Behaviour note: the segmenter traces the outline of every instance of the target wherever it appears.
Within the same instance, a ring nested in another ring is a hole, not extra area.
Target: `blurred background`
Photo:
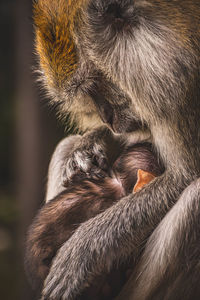
[[[43,93],[36,84],[36,76],[34,75],[33,68],[36,64],[33,50],[34,32],[32,24],[32,0],[0,0],[0,35],[1,39],[0,46],[0,102],[1,106],[0,111],[0,298],[6,300],[29,300],[36,299],[24,275],[23,258],[25,233],[35,214],[37,209],[41,206],[44,196],[47,170],[50,157],[57,142],[65,135],[64,128],[56,119],[54,110],[48,107],[48,102]]]

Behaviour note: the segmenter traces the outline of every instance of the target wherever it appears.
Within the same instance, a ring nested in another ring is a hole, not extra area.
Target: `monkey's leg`
[[[122,199],[113,206],[94,218],[82,224],[69,240],[62,246],[54,260],[49,274],[45,282],[45,286],[43,292],[44,299],[59,299],[66,300],[76,299],[80,295],[84,288],[88,286],[96,276],[104,271],[108,271],[117,263],[125,259],[132,254],[134,255],[157,226],[172,206],[181,193],[192,180],[192,175],[188,177],[188,181],[181,177],[174,176],[174,172],[167,171],[163,176],[157,178],[142,190],[136,193]]]
[[[71,136],[64,139],[58,144],[54,152],[49,165],[48,176],[47,188],[46,197],[46,202],[47,202],[52,199],[64,190],[65,190],[65,188],[62,184],[62,180],[63,166],[65,162],[67,157],[71,151],[74,146],[74,144],[78,142],[81,138],[81,136],[77,135],[75,136]]]
[[[145,300],[149,299],[156,300],[195,300],[200,299],[200,213],[200,178],[185,189],[179,200],[164,218],[148,240],[144,253],[135,273],[116,300]]]

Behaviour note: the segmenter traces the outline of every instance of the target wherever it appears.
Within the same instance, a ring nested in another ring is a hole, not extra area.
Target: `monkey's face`
[[[174,122],[177,118],[177,113],[184,109],[184,106],[190,97],[196,97],[198,102],[199,92],[198,83],[199,71],[200,49],[200,2],[195,0],[181,0],[177,1],[159,0],[91,0],[87,9],[87,19],[85,32],[90,33],[86,35],[80,31],[79,35],[85,40],[84,45],[87,45],[87,50],[88,56],[98,68],[112,80],[118,88],[124,91],[131,99],[129,108],[132,112],[134,111],[151,126],[152,123],[156,124],[157,120],[153,116],[169,119],[174,118]],[[134,103],[134,107],[130,106]]]
[[[44,0],[39,0],[35,3],[34,12],[34,19],[36,27],[36,49],[39,56],[41,78],[49,93],[52,98],[52,102],[58,104],[60,112],[70,112],[72,120],[77,122],[80,129],[85,130],[89,128],[97,126],[103,123],[107,123],[113,130],[118,132],[131,131],[138,129],[141,125],[139,117],[132,113],[129,107],[131,102],[129,97],[100,70],[88,56],[87,47],[87,43],[85,43],[85,33],[83,29],[87,24],[88,1]]]
[[[115,131],[121,132],[135,130],[136,122],[144,121],[150,125],[155,121],[152,116],[157,115],[168,118],[177,117],[174,113],[180,110],[188,96],[188,91],[196,87],[194,80],[199,64],[199,27],[200,3],[196,0],[182,0],[178,1],[158,0],[53,0],[39,0],[35,5],[34,17],[36,26],[36,44],[40,59],[40,63],[43,80],[52,95],[54,101],[59,103],[62,111],[69,111],[83,129],[96,126],[104,122],[108,123]],[[190,33],[195,31],[195,36]]]

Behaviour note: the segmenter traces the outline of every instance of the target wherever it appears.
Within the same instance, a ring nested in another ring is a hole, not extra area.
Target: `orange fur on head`
[[[75,0],[71,1],[61,0],[38,0],[34,5],[34,21],[36,28],[36,50],[39,55],[41,68],[45,73],[48,83],[51,87],[55,86],[62,86],[63,82],[71,76],[77,67],[77,55],[72,33],[73,29],[74,20],[77,16],[77,10],[85,4],[86,0]]]

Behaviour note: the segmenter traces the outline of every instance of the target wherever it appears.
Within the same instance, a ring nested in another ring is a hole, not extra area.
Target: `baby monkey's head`
[[[164,168],[158,158],[153,151],[151,144],[147,143],[143,143],[139,144],[135,144],[129,145],[117,159],[113,165],[113,171],[115,176],[121,183],[123,188],[126,195],[134,191],[138,190],[147,183],[151,181],[155,177],[160,175],[164,172]]]

